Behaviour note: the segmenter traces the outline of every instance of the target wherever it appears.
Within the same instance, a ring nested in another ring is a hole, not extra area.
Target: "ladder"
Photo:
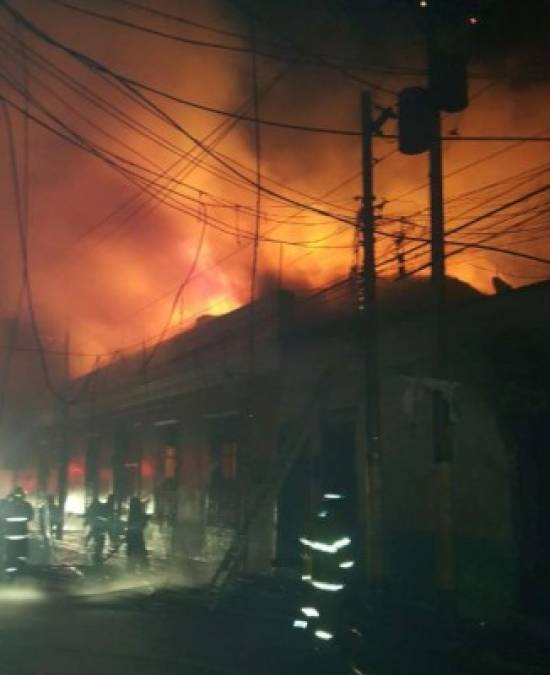
[[[252,528],[261,516],[263,506],[278,495],[289,472],[302,451],[306,441],[315,427],[317,420],[316,414],[319,402],[327,391],[327,384],[333,369],[323,371],[316,384],[312,395],[302,413],[303,424],[284,443],[278,456],[275,468],[264,481],[260,483],[251,500],[243,523],[234,536],[221,562],[209,583],[207,590],[208,604],[210,608],[214,609],[237,572],[241,561],[245,553],[249,535]]]

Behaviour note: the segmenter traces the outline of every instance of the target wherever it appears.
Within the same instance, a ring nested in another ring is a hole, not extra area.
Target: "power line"
[[[502,180],[497,181],[466,192],[456,196],[447,201],[447,206],[464,198],[469,198],[476,193],[483,192],[507,183],[512,180],[516,181],[513,188],[517,188],[524,184],[545,173],[550,165],[549,163],[544,163],[531,169],[519,173]],[[462,212],[459,216],[456,216],[450,220],[455,220],[473,210],[494,201],[495,196],[484,202],[471,207]],[[410,262],[410,255],[426,247],[422,244],[410,246],[403,251],[404,255],[409,256]],[[411,223],[411,219],[424,212],[420,210],[413,214],[395,219],[402,222],[408,222],[417,227],[418,223]],[[483,218],[492,217],[499,214],[500,210],[495,213],[490,213],[487,217],[485,213],[481,214]],[[495,197],[498,197],[508,195],[511,190],[507,189]],[[383,260],[380,264],[384,265],[393,262],[393,258],[387,260]],[[424,253],[417,253],[412,259],[421,257]],[[470,228],[470,223],[466,223],[466,227]],[[523,180],[518,180],[523,177]]]
[[[443,178],[448,179],[488,161],[517,148],[523,144],[522,140],[516,141],[507,146],[480,158],[478,158],[460,167],[445,174]],[[429,185],[425,182],[418,186],[404,192],[397,196],[390,199],[390,201],[398,201],[415,193],[423,189]],[[546,128],[534,136],[542,136],[545,134],[550,132],[550,128]]]
[[[194,109],[213,114],[228,117],[242,121],[289,130],[332,135],[336,135],[357,137],[361,135],[361,130],[342,129],[290,123],[274,120],[256,118],[252,116],[214,107],[181,97],[138,80],[118,74],[117,77],[134,86],[172,101]],[[55,0],[48,0],[51,2],[57,1]]]
[[[30,75],[30,77],[51,96],[74,114],[78,118],[113,142],[120,145],[134,154],[143,160],[150,163],[160,169],[161,167],[147,156],[126,143],[118,137],[104,129],[99,125],[82,113],[76,108],[65,98],[61,96],[52,88],[36,76]],[[22,89],[15,84],[12,79],[9,84],[25,97],[25,101],[28,101],[28,96],[22,93]]]
[[[257,211],[257,213],[258,213],[258,212]]]
[[[254,181],[233,166],[218,153],[211,150],[200,140],[158,106],[151,102],[148,98],[136,91],[132,85],[125,83],[122,78],[122,84],[132,93],[142,100],[145,106],[156,111],[165,122],[180,132],[189,140],[204,151],[223,167],[248,184],[254,186]],[[6,3],[5,6],[8,11],[29,30],[43,40],[70,54],[73,58],[86,64],[92,68],[108,74],[116,79],[120,79],[115,73],[105,66],[89,58],[62,44],[35,26]],[[341,217],[314,206],[306,205],[292,198],[286,196],[272,189],[262,185],[262,192],[267,195],[277,200],[300,208],[304,208],[324,216],[332,217],[343,222],[351,223],[348,219]]]
[[[220,264],[240,253],[243,250],[240,247],[223,257],[204,272],[208,272],[215,268]],[[343,181],[322,196],[325,197],[337,191],[356,178],[358,174],[354,174]],[[148,303],[142,308],[138,312],[142,311],[163,300],[163,299],[172,292],[169,291]],[[468,195],[474,192],[494,186],[501,182],[496,182],[482,188],[478,188],[474,191],[470,191],[463,194]],[[310,251],[295,259],[289,264],[291,264],[306,256],[310,255],[314,251]],[[390,260],[390,259],[381,261],[381,265],[387,264]],[[517,176],[511,176],[509,180],[517,180]],[[391,262],[395,260],[395,257],[391,257]],[[135,315],[134,311],[131,316]],[[530,170],[531,173],[534,170]]]
[[[511,206],[515,205],[549,190],[550,186],[548,184],[540,188],[496,208],[461,225],[450,230],[447,234],[451,234],[464,229],[490,216],[505,210]],[[457,245],[464,247],[447,254],[450,255],[456,255],[462,252],[469,247],[474,248],[480,246],[473,243],[469,244],[462,242]],[[409,276],[427,268],[430,263],[420,265],[405,276]],[[541,262],[548,263],[546,259],[541,258],[535,262]],[[526,257],[527,254],[518,254],[518,257]],[[425,242],[416,247],[419,248],[425,246]],[[510,251],[502,250],[504,251],[494,251],[497,252],[510,253]],[[453,242],[447,240],[447,243],[452,244]]]
[[[261,172],[262,152],[260,123],[256,120],[254,127],[256,198],[256,209],[254,235],[252,246],[252,261],[250,277],[249,337],[249,375],[252,379],[255,375],[256,361],[256,317],[255,306],[256,284],[258,268],[258,259],[261,217],[261,207],[262,191]],[[252,93],[252,102],[254,117],[259,121],[259,95],[258,66],[256,54],[255,29],[254,23],[250,21],[251,45],[251,61],[252,79],[251,83]],[[253,404],[253,391],[250,390],[248,399],[249,414],[252,414]],[[252,425],[253,421],[253,415],[250,419]]]
[[[284,242],[286,243],[293,244],[297,244],[297,242]]]
[[[13,186],[15,201],[16,220],[19,237],[20,250],[22,265],[23,286],[26,297],[32,331],[38,350],[40,364],[46,385],[55,398],[64,403],[69,403],[66,397],[59,392],[55,386],[49,369],[39,328],[34,303],[29,265],[27,236],[25,218],[26,214],[23,206],[26,202],[26,198],[22,197],[17,167],[14,136],[9,113],[5,100],[2,98],[2,108],[8,140],[8,148],[10,168]]]
[[[28,112],[29,117],[40,125],[64,139],[99,158],[106,162],[114,168],[120,169],[125,177],[133,179],[139,180],[141,187],[147,191],[150,182],[139,175],[118,163],[121,159],[132,166],[137,166],[132,162],[120,157],[109,151],[91,143],[85,139],[82,135],[75,132],[57,118],[50,113],[34,99],[32,99],[35,104],[65,130],[65,134],[55,129],[43,121]],[[218,222],[215,228],[229,235],[233,236],[235,232],[227,229],[226,224],[218,219],[210,218],[213,223]],[[7,104],[13,107],[24,115],[24,110],[19,106],[8,99],[3,97]],[[182,210],[176,203],[167,201],[163,198],[164,203],[178,210]],[[172,192],[179,197],[189,198],[185,195],[181,195],[179,192],[170,190],[168,187],[164,186],[163,190]],[[306,244],[309,242],[284,242],[294,245],[301,245]],[[253,238],[253,236],[241,231],[242,236]],[[185,207],[182,211],[188,214],[193,213]],[[138,168],[148,171],[143,166]],[[273,241],[278,244],[278,239]],[[3,77],[0,73],[0,78]]]
[[[242,121],[288,130],[330,135],[357,137],[361,136],[361,130],[324,127],[284,122],[273,120],[260,118],[248,115],[233,113],[229,111],[204,104],[177,96],[153,86],[126,76],[120,76],[126,82],[136,87],[157,95],[176,103],[206,112],[222,116],[229,117]],[[394,138],[390,134],[381,138]]]
[[[198,140],[193,138],[166,113],[144,96],[135,91],[133,83],[122,76],[112,71],[106,66],[60,43],[13,10],[20,17],[23,24],[32,32],[46,42],[65,52],[80,63],[102,76],[107,75],[112,78],[124,88],[124,92],[141,105],[149,112],[153,112],[158,118],[176,128],[194,142]],[[249,169],[234,159],[222,153],[207,153],[217,162],[222,164],[232,175],[236,175],[245,185],[253,187],[254,181],[228,165],[228,161],[250,172]],[[263,188],[267,195],[279,201],[289,202],[291,206],[301,205],[295,200],[291,200],[273,190]],[[269,182],[282,187],[308,199],[312,197],[294,189],[290,188],[273,179],[269,179]]]
[[[275,30],[273,25],[267,24],[270,31],[275,33],[292,49],[299,54],[306,63],[311,63],[311,65],[318,65],[332,70],[355,84],[359,84],[363,88],[367,87],[372,90],[391,95],[396,96],[397,92],[386,87],[360,77],[346,69],[346,67],[328,60],[322,55],[306,49],[287,36]],[[259,15],[248,6],[245,10],[237,0],[226,0],[230,5],[235,7],[242,13],[248,14],[249,20],[260,24],[266,25],[266,20],[261,14]]]
[[[151,140],[158,141],[164,147],[172,150],[177,154],[183,157],[188,156],[189,152],[184,154],[178,147],[166,140],[161,137],[153,131],[144,126],[138,121],[131,120],[130,126],[135,130],[136,125],[140,127],[137,132],[143,135],[145,129],[145,136]],[[59,78],[59,73],[66,79],[71,77],[66,75],[64,72],[59,70],[56,66],[40,55],[35,52],[34,53],[36,56],[47,64],[49,64],[49,67],[54,69],[58,72],[54,75]],[[287,71],[283,71],[274,77],[271,82],[266,85],[262,88],[262,93],[264,93],[276,83]],[[128,121],[130,118],[123,112],[117,109],[117,113],[119,113],[124,119],[120,120],[120,116],[115,115],[119,120],[128,125]],[[132,99],[140,105],[143,105],[141,100],[135,98],[135,96],[131,96],[131,92],[126,89],[122,90],[126,95],[130,95]],[[220,153],[222,157],[224,157],[239,166],[248,170],[245,166],[241,164],[234,159]],[[291,190],[300,196],[307,198],[311,198],[310,196],[296,190]],[[221,177],[225,180],[228,180],[227,176],[221,175],[215,170],[214,175]],[[269,181],[277,185],[282,185],[277,181],[273,179],[267,179],[265,176],[264,179]],[[194,186],[189,185],[188,187],[198,192],[205,192],[199,189]],[[90,92],[89,89],[84,96],[89,99],[89,96],[87,94],[96,95],[95,92]],[[80,89],[84,87],[80,83],[76,82],[76,86]],[[103,73],[95,71],[96,75],[104,77]],[[208,169],[205,165],[205,169],[212,173],[212,169]],[[244,186],[250,187],[248,183],[243,183]],[[106,80],[112,85],[114,84],[111,80]],[[74,85],[68,84],[74,90]],[[99,105],[104,110],[105,110],[105,106]],[[291,189],[285,186],[284,185],[285,189]],[[149,110],[148,106],[146,109]],[[164,118],[160,117],[162,118],[164,122]],[[73,54],[73,58],[75,58]],[[204,194],[208,194],[207,192]]]
[[[204,244],[207,226],[207,220],[204,213],[201,217],[202,224],[198,243],[195,250],[195,254],[191,265],[179,287],[175,296],[164,327],[160,334],[158,339],[149,352],[144,358],[145,368],[152,361],[170,326],[177,306],[182,295],[193,275],[197,266]]]
[[[520,143],[526,143],[530,142],[541,143],[550,142],[550,137],[546,136],[537,136],[501,135],[497,136],[481,135],[446,134],[441,136],[442,141],[486,142],[509,143],[509,142]],[[382,133],[375,135],[379,138],[391,140],[398,139],[398,134]],[[336,133],[353,135],[353,133],[348,131],[327,130],[327,133]],[[315,131],[314,127],[306,130]],[[265,124],[271,124],[269,121]]]
[[[470,227],[487,218],[497,214],[525,201],[541,194],[550,189],[550,185],[546,185],[541,188],[532,191],[528,193],[497,207],[466,222],[449,230],[446,235],[452,234]],[[409,254],[422,248],[426,245],[422,243],[414,247],[408,251]],[[426,264],[414,272],[422,270],[430,265]],[[418,257],[423,254],[418,254],[414,257]]]
[[[487,184],[468,190],[446,200],[446,207],[466,200],[470,201],[473,196],[490,191],[495,188],[501,187],[513,181],[515,189],[539,177],[550,170],[550,162],[544,162],[531,168]],[[504,195],[509,195],[511,189],[506,189],[504,192],[500,193],[470,207],[456,216],[451,217],[450,221],[455,220],[477,208],[484,206],[492,202],[497,198]],[[429,210],[425,207],[407,215],[406,218],[414,218],[425,213]]]
[[[118,78],[133,86],[155,94],[174,102],[209,113],[230,117],[243,121],[289,130],[332,135],[359,137],[363,133],[358,129],[343,129],[291,123],[265,119],[237,113],[200,103],[166,92],[155,87],[129,77],[117,74]],[[490,136],[486,135],[468,136],[450,134],[442,137],[443,141],[497,142],[550,142],[550,137],[524,136]],[[49,1],[95,16],[99,13],[75,7],[59,0],[48,0]],[[374,136],[385,139],[398,139],[396,134],[379,133]]]
[[[221,50],[221,51],[248,54],[252,51],[250,47],[237,46],[194,39],[161,31],[96,11],[82,8],[60,0],[48,0],[51,2],[76,12],[131,29],[192,46]],[[319,66],[333,70],[351,81],[394,96],[396,92],[385,87],[365,80],[349,72],[342,66],[332,62],[319,55],[304,55],[304,50],[286,38],[285,42],[290,43],[294,50],[300,54],[300,60],[307,65]],[[290,58],[284,54],[279,54],[254,48],[256,55],[269,59],[286,62],[295,60],[294,56]]]
[[[139,10],[150,15],[159,17],[180,23],[212,33],[238,39],[244,42],[247,42],[247,36],[243,34],[222,29],[189,19],[151,7],[126,0],[115,0],[120,4]],[[273,46],[277,47],[278,45],[273,42]]]
[[[145,192],[149,193],[151,183],[138,174],[121,165],[116,162],[117,156],[110,152],[92,145],[81,135],[69,129],[63,122],[57,121],[70,135],[65,134],[28,112],[29,118],[58,136],[85,151],[104,161],[113,168],[121,172],[123,176],[134,182],[136,180]],[[302,247],[309,247],[315,244],[317,248],[328,248],[332,249],[349,248],[348,246],[326,245],[319,244],[326,238],[302,241],[278,239],[262,236],[261,240],[271,243]],[[237,232],[233,230],[227,229],[227,225],[218,219],[209,216],[209,224],[215,229],[229,236],[235,236]],[[193,212],[175,202],[152,193],[155,197],[160,199],[163,203],[172,208],[192,216]],[[324,211],[323,214],[334,220],[341,221],[347,225],[352,224],[351,220]],[[19,106],[5,97],[0,97],[6,104],[24,114],[24,110]],[[254,236],[241,230],[238,234],[242,237],[253,240]],[[303,209],[318,212],[322,212],[315,207],[303,204]],[[300,204],[293,199],[292,203]],[[165,190],[172,191],[165,186]],[[51,113],[46,113],[51,117]]]
[[[5,356],[2,371],[2,381],[0,387],[0,424],[3,420],[8,398],[8,391],[12,362],[22,314],[25,296],[25,289],[24,278],[22,277],[21,284],[18,295],[14,320],[10,330],[8,347]],[[28,228],[29,210],[29,165],[30,161],[29,150],[29,136],[28,121],[25,117],[23,127],[23,176],[22,180],[23,196],[21,206],[21,215],[25,230]],[[28,73],[26,47],[23,36],[18,33],[17,45],[21,53],[24,80],[28,82]],[[5,118],[6,124],[6,130],[9,136],[11,135],[11,126],[9,118]],[[14,196],[17,196],[14,190]]]
[[[77,13],[92,17],[110,23],[158,37],[193,46],[224,51],[225,52],[235,52],[245,54],[250,54],[252,50],[248,47],[238,46],[190,38],[162,31],[126,20],[115,16],[76,6],[62,0],[48,0],[53,4],[63,7]],[[289,60],[277,55],[269,52],[263,51],[256,51],[259,56],[275,60]]]
[[[511,255],[515,255],[521,258],[525,258],[524,254],[518,253],[509,249],[499,249],[498,253],[499,252],[505,253]],[[350,281],[347,276],[344,280],[338,281],[332,284],[327,288],[337,288]],[[132,349],[141,344],[141,340],[139,343],[134,343],[126,346],[113,351],[124,351],[130,349]],[[466,247],[478,248],[481,250],[487,250],[487,247],[482,246],[482,245],[478,247],[475,243],[465,242]],[[309,297],[313,297],[319,293],[322,293],[324,288],[326,291],[326,287],[322,287],[321,291],[316,291]],[[545,259],[541,259],[536,262],[545,262],[545,264],[550,263],[550,262]],[[159,298],[156,300],[161,300],[168,295],[172,291]],[[446,257],[454,254],[454,252],[446,253]],[[194,316],[199,316],[202,312],[198,311]],[[387,233],[383,232],[378,233],[387,236]],[[462,244],[462,242],[455,242],[458,246]],[[428,239],[424,239],[425,242],[429,241]],[[219,262],[215,264],[213,266],[214,268]],[[394,255],[394,261],[396,258]],[[146,338],[149,340],[150,338]]]
[[[194,279],[217,268],[232,258],[241,253],[250,244],[246,244],[243,246],[239,246],[234,250],[223,256],[213,263],[211,266],[192,277]],[[149,302],[145,305],[137,310],[126,316],[123,320],[126,320],[145,310],[163,300],[171,294],[174,289],[172,288],[158,297]],[[352,180],[355,179],[355,175],[339,183],[334,187],[323,194],[322,199],[336,192],[346,185]],[[277,226],[268,230],[268,234],[275,229]],[[290,217],[293,217],[297,214],[294,214]],[[299,214],[300,210],[296,213]]]
[[[492,246],[477,242],[470,242],[451,240],[446,237],[446,244],[452,246],[457,246],[461,247],[459,251],[450,251],[447,256],[455,255],[467,249],[471,248],[500,253],[544,264],[550,265],[550,259],[545,258],[505,248]],[[377,233],[386,237],[395,238],[403,237],[405,240],[426,243],[430,243],[431,239],[424,237],[418,237],[411,235],[393,234],[378,230],[377,229]],[[428,263],[405,275],[409,276],[431,265]]]
[[[513,212],[507,215],[506,221],[528,214],[533,214],[528,218],[520,222],[528,222],[547,212],[550,207],[550,202],[546,202],[542,204],[530,207],[529,209]],[[428,224],[420,223],[406,216],[402,216],[398,218],[380,218],[390,224],[402,224],[409,225],[422,230],[429,230],[430,226]],[[500,230],[488,229],[482,230],[469,230],[467,235],[482,235],[493,234],[503,232]],[[547,226],[538,225],[532,228],[522,228],[521,232],[530,231],[539,231]],[[498,222],[491,227],[495,228],[502,224],[502,219],[499,213],[492,218],[499,218]],[[452,220],[457,220],[457,217]]]
[[[331,66],[350,69],[356,71],[372,72],[401,77],[405,76],[414,77],[424,76],[426,72],[423,68],[366,64],[359,58],[346,58],[333,54],[319,54],[318,57]],[[234,31],[230,31],[185,18],[181,16],[127,0],[117,0],[118,3],[157,17],[166,19],[208,32],[247,42],[246,35]],[[491,79],[510,80],[511,76],[504,72],[474,72],[469,73],[469,79]],[[518,75],[522,80],[539,81],[546,81],[550,79],[550,75],[546,73],[528,72],[524,71]],[[277,49],[284,47],[281,43],[263,39],[262,42],[269,47]],[[272,54],[269,58],[285,59],[284,56]],[[517,78],[518,74],[514,72],[513,78]],[[205,42],[205,46],[209,46],[209,42]],[[287,37],[286,42],[288,47],[289,41]],[[312,65],[319,64],[316,60]]]

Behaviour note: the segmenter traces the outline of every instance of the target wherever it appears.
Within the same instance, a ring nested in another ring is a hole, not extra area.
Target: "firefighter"
[[[107,528],[109,543],[109,548],[111,552],[118,551],[120,544],[120,531],[119,533],[120,526],[114,494],[109,494],[106,505],[107,519],[108,517]]]
[[[128,569],[133,572],[136,568],[143,569],[147,567],[147,553],[144,534],[144,531],[147,524],[147,516],[144,512],[143,505],[139,497],[133,497],[130,501],[130,505],[128,518],[126,540],[127,547]]]
[[[95,498],[86,512],[85,521],[89,529],[86,538],[86,544],[93,540],[93,547],[92,562],[97,565],[102,564],[108,525],[108,513],[106,504],[102,503],[99,499]]]
[[[48,494],[47,499],[47,506],[49,515],[50,527],[50,537],[60,540],[62,537],[62,517],[61,509],[55,495]]]
[[[33,520],[34,514],[32,506],[26,499],[26,492],[19,486],[14,488],[2,505],[2,532],[4,543],[5,572],[10,575],[23,571],[27,565],[29,553],[29,522]]]
[[[44,541],[45,545],[49,546],[56,533],[59,521],[58,512],[58,508],[55,501],[55,496],[50,494],[46,496],[46,498],[39,508],[38,516],[40,532]]]
[[[304,585],[303,599],[299,614],[294,623],[295,628],[307,629],[317,641],[330,642],[336,636],[341,614],[343,593],[350,582],[354,565],[353,548],[349,525],[349,517],[346,517],[348,505],[344,495],[336,492],[329,492],[324,495],[311,527],[300,540],[303,550],[303,557],[308,563],[302,578]]]
[[[47,502],[44,501],[39,507],[38,512],[38,520],[39,530],[43,540],[44,546],[49,547],[50,541],[51,529],[50,516],[48,507]]]

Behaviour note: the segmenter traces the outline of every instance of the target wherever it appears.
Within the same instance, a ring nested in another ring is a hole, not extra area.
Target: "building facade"
[[[269,573],[275,565],[299,565],[298,539],[324,490],[342,490],[354,504],[352,528],[362,542],[366,528],[364,412],[361,322],[352,281],[303,298],[282,291],[257,302],[252,315],[248,306],[219,318],[203,318],[194,329],[161,343],[150,361],[141,354],[118,360],[86,376],[73,387],[83,393],[75,404],[44,415],[34,434],[39,493],[61,492],[67,510],[82,511],[92,498],[113,495],[122,509],[130,496],[139,495],[169,532],[171,552],[192,583],[208,580],[251,509],[257,510],[248,538],[244,567],[250,572]],[[434,479],[432,402],[433,386],[443,386],[450,405],[453,437],[452,510],[454,577],[461,612],[473,617],[501,616],[517,611],[540,612],[550,569],[550,500],[546,486],[550,480],[549,320],[542,310],[550,295],[550,285],[545,283],[484,297],[459,282],[449,281],[449,380],[442,384],[431,379],[433,345],[427,283],[414,281],[405,286],[385,281],[380,292],[380,344],[384,571],[389,589],[406,603],[434,603],[434,562],[438,513]],[[281,475],[280,467],[292,456],[292,460]]]

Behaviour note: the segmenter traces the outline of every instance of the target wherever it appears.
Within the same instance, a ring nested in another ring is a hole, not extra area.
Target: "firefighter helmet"
[[[20,486],[16,486],[12,491],[10,495],[11,499],[21,499],[19,500],[25,499],[26,495],[26,493],[24,489]]]

